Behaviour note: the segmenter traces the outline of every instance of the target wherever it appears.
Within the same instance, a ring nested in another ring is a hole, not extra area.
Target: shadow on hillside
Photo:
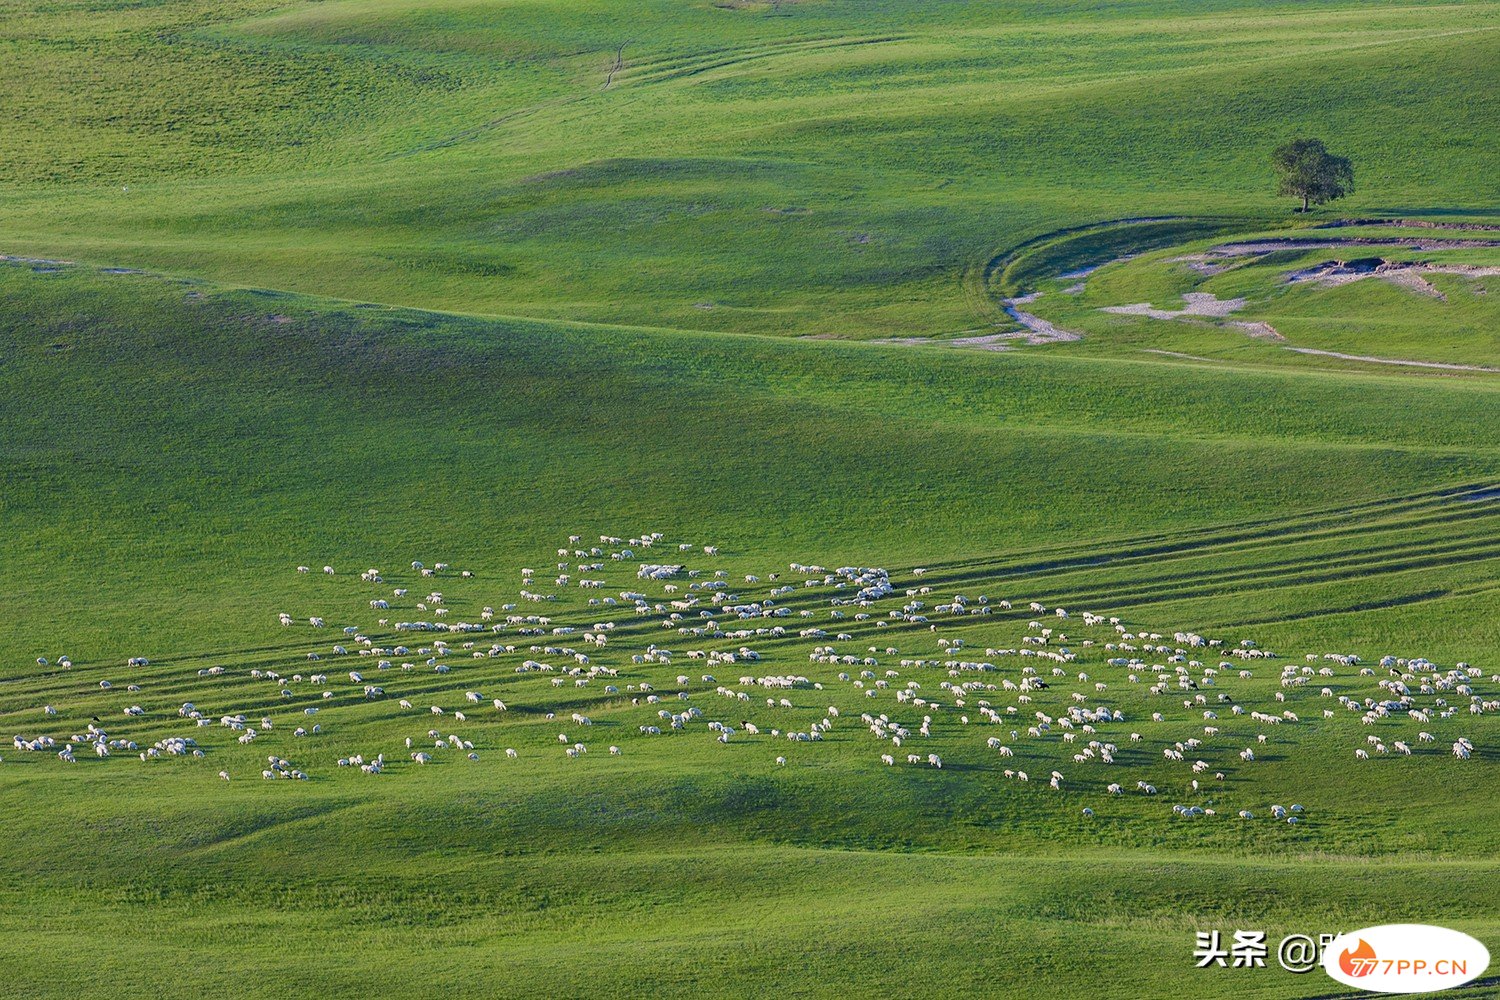
[[[1447,217],[1459,222],[1465,218],[1486,217],[1500,219],[1500,206],[1477,207],[1467,206],[1433,207],[1405,206],[1386,206],[1367,214],[1382,216],[1433,218]]]

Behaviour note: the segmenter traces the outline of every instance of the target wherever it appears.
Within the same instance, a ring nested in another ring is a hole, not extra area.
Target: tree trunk
[[[1303,194],[1303,202],[1301,212],[1306,213],[1309,209],[1309,195],[1306,193]]]

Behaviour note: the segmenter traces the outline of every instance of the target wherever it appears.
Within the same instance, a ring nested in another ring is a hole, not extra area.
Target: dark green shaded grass
[[[2,275],[13,292],[5,377],[16,402],[5,415],[9,471],[4,510],[18,612],[10,627],[40,654],[66,634],[76,655],[126,640],[160,646],[164,631],[184,636],[265,588],[260,581],[296,562],[326,562],[319,553],[391,561],[442,538],[471,539],[478,570],[498,569],[534,550],[534,538],[608,521],[713,538],[746,558],[922,561],[1031,549],[1045,562],[1049,548],[1304,509],[1494,477],[1490,383],[1451,379],[1419,398],[1403,392],[1404,380],[1034,358],[562,328],[340,306],[73,269],[42,275],[14,266]],[[167,584],[180,629],[150,611]],[[1357,547],[1339,572],[1358,576]],[[94,581],[86,594],[72,584],[78,573]]]

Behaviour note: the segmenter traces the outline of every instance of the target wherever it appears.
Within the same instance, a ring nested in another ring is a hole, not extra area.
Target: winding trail
[[[1030,303],[1039,297],[1041,293],[1034,293],[1030,295],[1002,300],[1002,305],[1006,314],[1030,332],[1026,334],[1018,333],[995,335],[1001,337],[1024,339],[1026,343],[1033,345],[1050,343],[1078,341],[1083,339],[1081,334],[1061,329],[1050,322],[1034,314],[1022,310],[1017,307]]]
[[[623,67],[623,52],[626,46],[632,40],[628,39],[619,45],[616,51],[614,60],[608,71],[604,82],[600,89],[605,90],[610,89],[613,84],[615,77]]]
[[[1452,363],[1446,363],[1404,359],[1393,359],[1358,355],[1304,347],[1287,346],[1283,349],[1299,353],[1331,357],[1340,359],[1379,364],[1413,367],[1492,373],[1500,373],[1500,368]]]

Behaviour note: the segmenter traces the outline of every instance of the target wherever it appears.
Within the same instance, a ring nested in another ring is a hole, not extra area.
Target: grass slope
[[[1500,202],[1493,175],[1495,96],[1470,82],[1493,71],[1497,5],[1080,4],[822,2],[724,7],[664,0],[630,10],[576,0],[496,5],[406,0],[395,3],[105,5],[80,18],[66,5],[19,9],[5,38],[11,83],[28,82],[0,131],[0,245],[9,250],[155,268],[247,284],[441,309],[716,330],[865,336],[969,330],[993,319],[962,296],[963,276],[999,251],[1063,227],[1140,214],[1281,216],[1286,206],[1270,198],[1265,151],[1289,134],[1312,129],[1360,165],[1352,211],[1494,213]]]
[[[600,517],[684,534],[708,533],[747,558],[793,559],[934,561],[1013,552],[1043,562],[1057,545],[1075,548],[1139,535],[1324,508],[1496,478],[1500,465],[1493,434],[1500,389],[1491,378],[1435,380],[1420,396],[1404,391],[1410,379],[1233,368],[1212,372],[1167,360],[1127,363],[1058,356],[1015,356],[502,322],[344,305],[123,274],[11,264],[0,272],[10,306],[1,383],[15,403],[2,412],[10,473],[2,508],[14,610],[5,627],[28,648],[66,634],[76,655],[94,655],[127,640],[158,646],[193,634],[243,603],[271,600],[263,582],[292,562],[377,547],[387,561],[443,538],[463,540],[478,568],[494,571],[534,552],[537,536],[570,533]],[[170,621],[154,613],[165,587],[173,594]]]
[[[817,674],[789,708],[728,705],[699,667],[631,662],[648,641],[679,643],[655,618],[619,614],[600,663],[769,728],[808,726],[837,704],[841,724],[815,749],[763,735],[722,747],[702,730],[647,738],[659,706],[515,672],[523,653],[454,659],[454,673],[382,671],[387,697],[367,701],[332,652],[344,624],[374,630],[373,587],[355,574],[367,564],[387,569],[387,590],[433,585],[401,567],[440,559],[476,573],[440,581],[456,617],[514,599],[520,566],[546,574],[568,534],[652,532],[723,549],[709,564],[736,579],[810,561],[888,566],[907,585],[1117,614],[1136,627],[1253,638],[1300,664],[1303,653],[1426,656],[1482,666],[1475,690],[1494,699],[1492,652],[1500,648],[1500,379],[1381,368],[1296,354],[1216,328],[1114,316],[1094,307],[1147,300],[1168,305],[1185,290],[1245,297],[1293,346],[1496,365],[1492,297],[1442,277],[1445,303],[1368,281],[1333,289],[1284,287],[1282,257],[1207,277],[1167,259],[1247,233],[1287,235],[1288,206],[1270,197],[1265,151],[1292,133],[1315,132],[1358,164],[1360,189],[1339,211],[1362,216],[1495,222],[1497,3],[0,2],[0,718],[10,733],[67,735],[103,718],[113,735],[147,744],[191,730],[178,705],[277,717],[274,728],[242,746],[227,729],[193,729],[207,757],[138,761],[5,750],[0,805],[0,995],[197,997],[225,986],[259,995],[1330,996],[1322,975],[1194,971],[1193,931],[1260,927],[1276,938],[1403,919],[1497,935],[1494,713],[1437,720],[1444,743],[1365,762],[1352,757],[1371,730],[1345,709],[1324,720],[1322,686],[1353,699],[1377,692],[1349,667],[1289,693],[1303,721],[1279,726],[1254,765],[1235,753],[1258,728],[1239,716],[1203,751],[1226,781],[1193,792],[1185,766],[1163,760],[1161,744],[1200,735],[1205,721],[1178,700],[1149,697],[1094,646],[1080,663],[1130,716],[1106,738],[1121,740],[1121,767],[1160,784],[1161,796],[1109,797],[1055,738],[1021,739],[1016,758],[1037,780],[1006,780],[975,729],[934,708],[943,769],[882,766],[858,713],[875,704],[916,725],[915,710],[868,698],[807,657],[813,638],[761,640],[767,670]],[[839,342],[1000,329],[998,299],[1040,287],[1037,310],[1090,335],[1078,342],[1005,353]],[[471,686],[510,702],[461,730],[476,743],[419,768],[405,758]],[[1018,645],[1029,611],[941,624],[973,650]],[[925,626],[840,625],[905,655],[943,657]],[[547,713],[588,712],[593,753],[568,760]],[[328,669],[331,700],[291,680],[288,697],[249,671]],[[1269,705],[1280,657],[1220,689]],[[1143,251],[1065,298],[1055,275]],[[544,606],[569,626],[601,612],[573,588]],[[336,758],[384,750],[394,758],[379,778],[335,766]],[[268,752],[309,770],[309,782],[261,782]],[[1213,802],[1214,822],[1174,821],[1173,802]],[[633,564],[606,567],[602,594],[634,587]],[[1266,819],[1270,802],[1308,804],[1299,826]],[[1066,708],[1071,678],[1039,693],[1034,708]],[[1113,732],[1165,711],[1139,747]],[[946,700],[942,668],[901,669]],[[825,591],[788,600],[826,624]],[[1460,733],[1475,740],[1475,760],[1458,762],[1444,751]],[[1391,718],[1372,731],[1409,740],[1416,725]],[[278,610],[334,628],[281,627]],[[1052,793],[1042,777],[1059,765],[1071,775]],[[1487,996],[1495,976],[1454,996]]]
[[[57,761],[49,754],[8,753],[0,772],[0,804],[25,815],[0,850],[28,878],[6,889],[5,956],[26,996],[74,995],[83,980],[167,996],[197,994],[207,952],[216,977],[330,995],[571,992],[585,979],[599,995],[832,991],[834,981],[874,974],[906,994],[1019,995],[1040,974],[1062,995],[1313,995],[1317,976],[1205,977],[1186,961],[1195,928],[1257,926],[1276,934],[1374,923],[1392,916],[1389,882],[1404,884],[1401,917],[1454,923],[1492,936],[1500,918],[1478,901],[1494,873],[1487,749],[1469,770],[1439,753],[1357,769],[1350,753],[1367,732],[1351,717],[1283,731],[1256,771],[1241,770],[1212,800],[1223,811],[1306,800],[1306,826],[1166,823],[1166,805],[1192,793],[1151,750],[1127,753],[1128,767],[1160,780],[1166,798],[1121,800],[1091,826],[1077,815],[1098,788],[1047,800],[1001,778],[994,760],[945,715],[930,746],[949,759],[944,771],[881,768],[876,746],[850,728],[782,771],[769,763],[785,742],[722,749],[702,735],[654,744],[633,734],[655,714],[597,689],[562,696],[503,661],[385,679],[388,699],[280,700],[247,669],[302,670],[329,634],[275,625],[276,609],[371,624],[354,566],[443,557],[477,573],[442,583],[457,616],[505,598],[518,566],[542,564],[567,532],[659,530],[726,548],[716,566],[757,573],[795,559],[926,566],[935,589],[1079,603],[1141,623],[1250,634],[1281,649],[1473,658],[1496,645],[1494,382],[1448,378],[1413,396],[1409,378],[1067,357],[982,354],[485,320],[351,305],[73,266],[13,263],[3,269],[7,489],[0,513],[7,592],[0,713],[14,732],[72,731],[96,715],[139,745],[184,731],[177,704],[275,714],[278,728],[248,748],[206,729],[204,762]],[[430,725],[422,705],[454,702],[468,685],[509,699],[513,711],[463,725],[482,753],[373,778],[332,767],[335,755],[391,749]],[[594,715],[593,740],[623,743],[625,757],[562,758],[550,710]],[[632,667],[622,657],[661,630],[627,617],[615,642],[626,679],[668,685],[679,667]],[[946,627],[975,646],[1018,641],[1026,613]],[[796,719],[837,703],[851,716],[868,706],[841,690],[794,693]],[[266,751],[314,772],[311,783],[259,782]],[[759,670],[807,670],[803,644],[772,643]],[[1127,951],[1149,958],[1101,983],[1097,956]],[[302,705],[323,705],[324,735],[295,738]],[[876,639],[927,653],[934,638],[911,627]],[[1235,693],[1265,699],[1275,684],[1264,666]],[[327,561],[350,573],[298,577],[292,563]],[[75,938],[86,906],[88,957],[50,944]],[[790,724],[785,709],[743,709],[764,727]],[[1045,775],[1053,752],[1036,746],[1017,761]],[[1482,718],[1461,726],[1483,749],[1493,727]],[[126,654],[154,660],[121,687]],[[73,670],[24,665],[64,651]],[[550,614],[598,616],[567,597]],[[127,701],[147,705],[146,717],[115,722]],[[191,679],[210,664],[230,671],[222,682]],[[1152,734],[1196,732],[1189,715]],[[1122,692],[1132,719],[1150,710]],[[387,586],[429,583],[395,572]],[[505,771],[500,747],[523,752]]]

